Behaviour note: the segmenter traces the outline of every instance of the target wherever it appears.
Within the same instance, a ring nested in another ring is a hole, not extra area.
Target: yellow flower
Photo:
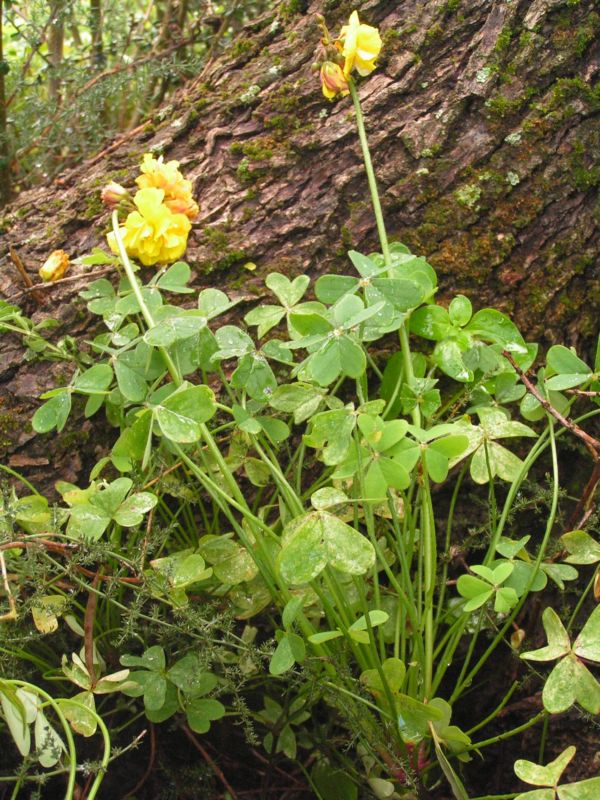
[[[342,45],[342,54],[345,60],[343,71],[346,77],[349,77],[354,67],[361,76],[369,75],[375,68],[375,61],[379,54],[382,46],[382,41],[378,29],[359,22],[358,12],[354,11],[350,16],[348,25],[342,27],[339,39]]]
[[[39,274],[44,282],[58,281],[65,273],[70,265],[69,256],[64,250],[55,250],[50,255],[40,269]]]
[[[127,253],[146,266],[162,263],[171,263],[180,258],[185,251],[191,224],[187,216],[179,213],[174,214],[163,202],[165,195],[164,190],[156,188],[142,188],[135,195],[134,202],[138,210],[129,214],[120,231]],[[114,234],[110,233],[107,238],[112,252],[119,253]]]
[[[149,188],[163,189],[165,197],[164,202],[174,213],[183,213],[190,219],[194,219],[199,214],[199,208],[192,196],[192,182],[185,179],[179,169],[179,162],[175,160],[164,162],[163,157],[155,158],[149,153],[145,153],[140,169],[142,173],[135,181],[140,189]]]
[[[340,66],[330,61],[326,61],[321,65],[320,75],[323,93],[327,99],[333,99],[338,94],[347,95],[349,92],[348,83],[345,75]]]

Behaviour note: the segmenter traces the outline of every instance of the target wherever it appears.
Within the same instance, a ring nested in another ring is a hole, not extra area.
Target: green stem
[[[152,329],[155,325],[154,319],[145,301],[140,287],[138,283],[121,236],[119,225],[118,213],[115,209],[112,216],[112,224],[116,242],[125,273],[130,284],[139,306],[143,317],[149,329]],[[179,387],[182,383],[182,378],[172,358],[166,349],[161,347],[159,351],[172,378],[174,383]]]
[[[377,185],[376,179],[373,167],[364,123],[364,119],[356,86],[353,80],[349,77],[348,84],[353,102],[356,116],[356,123],[369,187],[379,236],[386,267],[391,267],[391,259],[383,215]]]

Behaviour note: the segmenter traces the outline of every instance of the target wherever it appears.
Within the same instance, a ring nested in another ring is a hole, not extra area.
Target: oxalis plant
[[[314,766],[305,774],[318,798],[399,798],[428,796],[444,781],[457,800],[468,800],[462,765],[492,746],[576,705],[591,714],[600,714],[600,685],[592,671],[600,659],[600,619],[597,608],[583,621],[598,575],[591,577],[565,627],[551,605],[542,614],[549,645],[522,654],[523,663],[557,661],[544,680],[543,709],[518,727],[482,738],[475,734],[493,724],[519,684],[498,691],[498,706],[466,730],[456,720],[472,718],[473,695],[497,654],[518,651],[527,633],[516,622],[529,594],[577,580],[577,568],[600,562],[600,546],[586,530],[599,473],[600,443],[581,427],[597,408],[573,420],[572,406],[599,395],[600,348],[593,369],[565,346],[551,346],[534,382],[528,375],[538,355],[507,316],[491,307],[475,311],[464,294],[437,304],[437,276],[430,263],[387,237],[354,74],[369,75],[381,48],[379,33],[353,15],[336,39],[324,28],[318,55],[323,93],[329,98],[351,95],[381,249],[368,255],[350,250],[351,275],[296,276],[268,273],[265,283],[274,300],[248,310],[240,324],[235,300],[219,289],[205,289],[182,309],[168,298],[189,295],[190,266],[181,261],[195,203],[175,163],[145,157],[136,197],[113,183],[103,194],[113,210],[110,254],[97,250],[80,262],[115,266],[118,286],[102,277],[80,294],[107,327],[82,355],[57,345],[46,355],[75,365],[69,384],[47,392],[32,421],[38,434],[64,429],[74,397],[83,396],[87,418],[103,409],[118,434],[109,454],[96,463],[88,486],[56,485],[65,503],[51,508],[40,494],[4,497],[7,524],[1,560],[13,617],[19,613],[5,570],[5,555],[17,575],[34,543],[57,552],[85,550],[101,560],[92,593],[110,614],[127,615],[128,606],[144,601],[166,620],[201,601],[227,607],[240,622],[239,636],[224,635],[212,663],[202,656],[203,636],[192,635],[172,652],[146,636],[121,657],[121,669],[103,677],[102,638],[90,639],[89,603],[82,624],[66,613],[72,602],[55,587],[32,608],[35,623],[55,630],[61,616],[84,641],[83,650],[63,659],[61,675],[79,688],[68,718],[79,734],[93,735],[99,722],[94,696],[116,692],[158,724],[174,715],[199,735],[227,713],[230,665],[262,687],[265,708],[246,711],[263,732],[266,751],[295,759],[300,748],[314,749]],[[569,530],[558,547],[554,541],[560,497],[558,441],[570,433],[588,448],[595,465]],[[571,747],[545,767],[521,759],[514,764],[517,777],[540,788],[517,796],[534,800],[592,800],[600,791],[600,778],[557,785],[575,749]],[[542,530],[518,537],[515,520],[529,478],[539,464],[551,465]],[[454,520],[480,486],[485,498],[484,529],[473,550],[454,558]],[[33,711],[9,681],[0,684],[5,719],[21,751]],[[347,730],[354,758],[327,747],[316,720],[323,705],[333,709],[336,730]],[[18,308],[3,306],[4,328],[35,339],[37,354],[45,355],[43,338],[23,321]],[[74,762],[64,739],[54,730],[55,753],[66,771]],[[121,574],[118,593],[101,592],[98,575]],[[174,261],[143,281],[137,261],[144,265]],[[37,745],[38,764],[45,764],[47,747]],[[256,619],[269,628],[262,646]],[[130,211],[123,225],[118,212]]]

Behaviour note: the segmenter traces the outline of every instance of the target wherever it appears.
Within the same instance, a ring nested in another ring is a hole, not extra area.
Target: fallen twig
[[[194,735],[186,724],[182,728],[186,736],[192,744],[201,754],[207,763],[211,768],[233,800],[239,800],[238,796],[230,784],[218,765]]]

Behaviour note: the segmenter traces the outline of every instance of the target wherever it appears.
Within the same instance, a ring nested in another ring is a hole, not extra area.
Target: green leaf
[[[114,515],[132,487],[133,482],[130,478],[122,477],[112,482],[103,489],[92,495],[89,502],[110,518]]]
[[[293,634],[286,633],[281,637],[269,663],[269,672],[276,677],[283,674],[293,667],[296,661],[290,638]]]
[[[136,656],[125,654],[120,658],[121,664],[128,667],[133,666],[140,666],[152,671],[161,671],[165,669],[166,663],[164,650],[161,646],[155,645],[144,651],[143,656]]]
[[[275,376],[268,362],[262,355],[255,353],[248,353],[241,358],[238,366],[231,377],[231,383],[235,388],[244,389],[251,398],[262,401],[269,399],[277,385]]]
[[[565,588],[565,581],[577,580],[578,576],[578,572],[574,567],[564,564],[541,563],[540,568],[563,592]]]
[[[562,545],[569,553],[565,560],[568,564],[574,564],[587,565],[597,563],[600,559],[600,544],[584,531],[576,530],[564,534],[561,538]]]
[[[166,438],[178,443],[196,443],[201,437],[201,425],[210,419],[216,411],[214,394],[208,386],[201,385],[188,387],[173,393],[154,409],[155,416],[161,431]]]
[[[102,535],[110,523],[111,518],[105,511],[90,504],[86,503],[85,504],[77,505],[71,509],[67,530],[67,534],[75,539],[96,541],[100,539]]]
[[[293,384],[284,384],[276,387],[268,400],[270,406],[276,410],[288,413],[293,413],[295,425],[305,421],[314,415],[323,401],[323,392],[310,384],[298,382]]]
[[[371,627],[376,627],[385,623],[389,618],[389,614],[381,610],[377,610],[368,611],[368,620]],[[365,631],[368,629],[367,616],[362,614],[349,628],[349,630],[354,632],[359,631]]]
[[[148,388],[147,384],[143,376],[122,361],[118,359],[114,363],[114,369],[119,389],[121,393],[126,399],[136,403],[145,400]]]
[[[137,418],[130,427],[124,430],[112,449],[112,457],[115,464],[120,471],[127,471],[133,468],[133,462],[143,462],[147,459],[151,446],[153,413],[146,408]]]
[[[214,674],[204,671],[198,654],[194,653],[189,653],[180,659],[168,670],[167,675],[169,679],[180,689],[189,696],[199,697],[205,695],[210,692],[217,686],[218,680]]]
[[[465,296],[459,294],[453,298],[449,305],[448,312],[451,323],[461,327],[467,324],[471,318],[472,314],[472,305],[469,299]]]
[[[156,324],[145,333],[143,338],[145,343],[154,347],[170,347],[178,341],[187,339],[201,331],[206,325],[207,321],[205,316],[199,311],[192,310],[186,311],[168,306],[161,309],[162,313],[156,317]]]
[[[557,787],[558,800],[596,800],[600,795],[600,777],[595,777],[569,784]]]
[[[582,658],[595,661],[600,663],[600,606],[596,606],[582,629],[573,646],[573,652],[578,656]]]
[[[591,372],[590,368],[573,351],[566,347],[561,345],[554,345],[548,350],[547,357],[547,365],[558,374],[583,374],[589,376]]]
[[[271,305],[262,305],[253,309],[245,315],[244,320],[248,326],[257,326],[257,334],[258,338],[264,337],[266,333],[278,324],[285,315],[285,309],[279,306]]]
[[[282,538],[282,549],[278,557],[278,562],[283,578],[293,586],[308,582],[318,575],[328,564],[346,574],[363,574],[374,564],[375,556],[372,544],[359,533],[336,517],[326,512],[312,512],[294,520],[285,527]]]
[[[141,523],[145,514],[157,505],[158,499],[156,495],[148,492],[140,492],[134,494],[125,500],[116,511],[113,518],[120,525],[127,527],[132,527]]]
[[[382,662],[382,670],[389,688],[392,694],[398,694],[403,684],[406,673],[406,668],[403,662],[397,658],[388,658]],[[384,687],[378,670],[375,668],[363,671],[360,677],[360,681],[375,697],[382,697],[384,693]]]
[[[289,308],[297,304],[301,299],[307,290],[310,280],[306,275],[297,276],[292,282],[285,276],[279,273],[270,273],[265,280],[265,284],[277,297],[282,305]]]
[[[311,779],[320,795],[323,800],[357,800],[358,796],[358,790],[356,786],[348,776],[343,772],[328,765],[323,762],[319,762],[312,770],[311,775]]]
[[[260,416],[258,419],[259,424],[271,441],[273,443],[277,445],[286,440],[290,435],[290,430],[286,423],[281,420],[266,416]]]
[[[555,391],[561,391],[579,386],[585,383],[590,377],[592,373],[586,373],[582,374],[568,374],[556,375],[547,379],[545,383],[548,390]]]
[[[368,571],[375,563],[375,552],[370,541],[354,529],[334,516],[325,512],[319,512],[326,545],[328,563],[342,573],[354,575],[361,575]]]
[[[545,788],[543,789],[539,789],[519,794],[514,800],[556,800],[554,789],[550,788]]]
[[[337,630],[324,631],[313,634],[308,637],[308,641],[312,643],[317,645],[342,637],[343,633],[339,630],[335,629]]]
[[[303,607],[304,601],[304,595],[298,595],[291,598],[286,604],[282,613],[282,624],[287,631],[293,624]]]
[[[484,593],[488,593],[491,588],[489,583],[485,581],[470,575],[460,575],[457,581],[457,589],[461,596],[470,599],[475,598]]]
[[[531,785],[542,786],[555,786],[559,781],[562,774],[576,753],[576,749],[573,745],[563,751],[556,759],[544,766],[522,759],[517,760],[514,765],[514,770],[517,776],[523,781]]]
[[[208,320],[213,319],[232,307],[235,303],[231,301],[225,293],[220,290],[212,288],[208,288],[203,290],[199,293],[197,306],[202,315],[205,316]]]
[[[447,758],[440,744],[439,738],[433,726],[434,725],[430,725],[431,732],[438,762],[452,790],[454,797],[458,800],[469,800],[466,790],[460,779]]]
[[[370,257],[353,250],[348,251],[348,255],[353,265],[362,277],[369,277],[378,274],[383,270]]]
[[[548,642],[548,646],[532,651],[526,652],[521,654],[521,658],[528,660],[541,661],[547,661],[556,659],[569,653],[571,648],[569,637],[560,619],[556,613],[552,608],[547,607],[542,614],[542,621]]]
[[[208,732],[212,722],[222,718],[225,714],[226,710],[222,703],[214,699],[195,698],[186,705],[186,715],[188,724],[191,730],[200,734]]]
[[[492,478],[497,476],[509,482],[513,482],[518,476],[521,470],[523,463],[520,458],[496,442],[490,440],[487,444],[488,459],[483,445],[477,449],[472,458],[470,468],[470,475],[477,484],[486,484]]]
[[[359,285],[358,279],[352,276],[334,275],[322,275],[316,282],[314,287],[316,296],[320,301],[329,305],[334,303],[347,294],[354,293],[357,289]]]
[[[71,408],[71,393],[66,389],[54,396],[37,409],[32,418],[32,424],[33,430],[37,433],[46,433],[56,428],[57,432],[61,432],[68,418]]]
[[[471,370],[466,367],[462,355],[462,351],[458,343],[452,339],[443,339],[436,344],[433,353],[433,361],[443,372],[458,382],[471,382],[473,379],[473,374]]]
[[[465,328],[469,332],[476,335],[483,340],[502,345],[506,349],[512,352],[523,354],[527,352],[524,340],[513,322],[505,315],[495,309],[488,308],[477,312]]]
[[[291,521],[284,529],[282,537],[282,549],[278,557],[278,565],[284,579],[292,585],[307,583],[319,574],[325,567],[328,559],[320,517],[313,514],[309,514]]]
[[[34,733],[36,750],[39,762],[44,768],[50,768],[56,765],[59,761],[62,755],[66,750],[64,743],[56,731],[50,724],[41,710],[39,710],[35,720]]]
[[[310,421],[308,433],[303,436],[304,443],[317,449],[322,449],[322,461],[329,466],[341,463],[345,458],[352,442],[352,435],[357,419],[351,407],[317,413]]]
[[[97,364],[77,376],[72,385],[73,390],[77,391],[84,394],[94,394],[106,392],[112,383],[113,375],[113,371],[110,365],[106,364]]]
[[[248,353],[254,351],[254,344],[251,338],[245,332],[234,326],[223,326],[216,331],[215,336],[219,350],[213,355],[213,360],[217,360],[235,358],[239,358]]]
[[[12,691],[0,684],[0,706],[2,710],[4,718],[14,742],[21,755],[25,757],[29,754],[31,745],[29,722],[34,720],[28,720],[22,694],[20,690]]]
[[[325,510],[330,508],[348,503],[349,499],[345,492],[340,489],[332,487],[325,487],[314,492],[311,496],[311,504],[317,511],[321,510]]]
[[[89,255],[85,255],[78,258],[76,262],[86,266],[97,266],[101,265],[114,264],[118,262],[117,256],[108,253],[98,247],[94,247]],[[101,279],[93,283],[97,284],[106,279]],[[84,292],[80,292],[81,296],[85,296]]]
[[[542,698],[545,709],[554,714],[564,712],[576,703],[592,714],[600,714],[600,685],[596,679],[581,661],[573,654],[569,654],[556,664],[546,681],[542,694]]]
[[[428,305],[416,310],[410,317],[410,331],[423,338],[439,342],[447,338],[453,327],[448,311],[442,307],[437,305]]]
[[[191,275],[190,267],[184,262],[176,262],[169,267],[160,277],[157,282],[157,286],[162,290],[168,291],[174,293],[192,293],[194,290],[186,286],[190,279]]]
[[[443,712],[438,708],[428,703],[423,703],[406,694],[396,694],[396,700],[398,711],[398,723],[403,739],[409,742],[413,742],[429,734],[429,723],[443,719]]]
[[[75,732],[87,738],[93,736],[97,729],[97,718],[95,712],[96,711],[94,696],[91,691],[83,691],[68,699],[61,699],[59,702],[61,710]]]

